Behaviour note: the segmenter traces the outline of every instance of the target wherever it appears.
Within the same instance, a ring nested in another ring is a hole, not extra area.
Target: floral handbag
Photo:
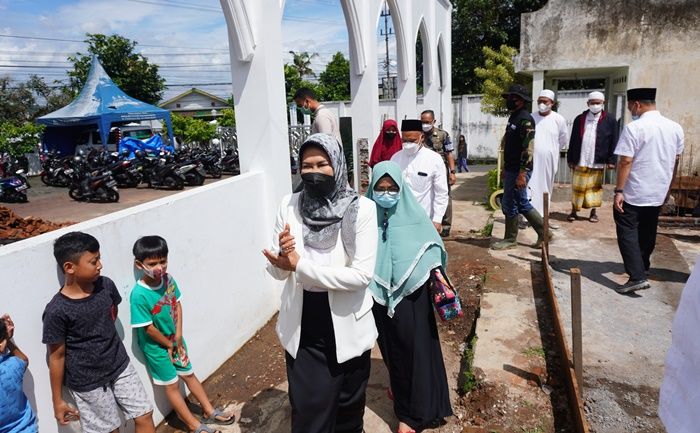
[[[438,267],[431,271],[430,282],[430,294],[433,305],[439,316],[444,321],[463,316],[463,313],[460,301],[456,291],[449,281],[442,268]]]

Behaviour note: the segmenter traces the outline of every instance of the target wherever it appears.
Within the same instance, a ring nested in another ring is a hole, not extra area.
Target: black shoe
[[[631,293],[640,290],[644,290],[650,288],[650,284],[647,280],[643,280],[635,281],[630,279],[628,282],[615,288],[616,292],[623,294]]]
[[[441,237],[449,237],[450,233],[451,232],[447,229],[443,229],[440,234]]]

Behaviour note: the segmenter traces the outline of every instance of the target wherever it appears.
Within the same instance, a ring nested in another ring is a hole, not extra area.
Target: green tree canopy
[[[70,80],[69,87],[73,95],[77,95],[87,79],[90,68],[92,55],[96,55],[107,73],[118,86],[127,94],[132,97],[150,104],[156,104],[160,101],[165,85],[165,80],[160,76],[157,65],[149,63],[148,59],[141,54],[134,52],[138,43],[118,35],[88,34],[85,41],[88,46],[88,54],[78,53],[67,58],[73,65],[73,70],[67,72]]]
[[[452,0],[453,7],[452,24],[452,85],[454,94],[476,93],[481,91],[481,81],[474,69],[484,64],[485,58],[481,48],[488,47],[497,50],[503,44],[513,47],[520,47],[520,17],[521,13],[531,12],[539,9],[546,4],[547,0]]]
[[[233,108],[224,108],[221,112],[222,114],[217,120],[219,126],[226,127],[235,127],[235,113]]]
[[[6,122],[0,124],[0,152],[6,152],[15,157],[31,152],[36,149],[40,142],[42,132],[45,126],[35,124],[31,122],[27,122],[20,124]]]
[[[0,77],[0,123],[11,122],[18,125],[28,121],[32,121],[37,117],[41,116],[68,104],[71,100],[71,96],[64,88],[51,86],[45,82],[43,78],[33,75],[29,79],[23,82],[16,82],[8,77]]]
[[[316,57],[318,57],[318,53],[309,54],[309,53],[305,51],[301,52],[289,51],[290,54],[292,54],[293,58],[291,66],[296,69],[299,75],[302,80],[305,76],[314,77],[316,76],[311,67],[311,60]]]
[[[174,135],[184,144],[190,145],[195,144],[199,145],[214,138],[216,134],[216,125],[192,117],[179,115],[175,113],[171,113],[171,118]]]
[[[319,97],[327,101],[337,101],[348,100],[350,97],[350,63],[341,52],[337,52],[326,66],[325,70],[319,75],[319,83],[321,88]]]
[[[510,85],[516,81],[513,58],[517,53],[516,49],[503,44],[498,51],[492,49],[488,47],[483,47],[483,54],[485,58],[484,66],[475,68],[475,74],[482,82],[482,91],[484,95],[481,105],[484,113],[492,114],[498,116],[506,116],[509,112],[505,105],[505,100],[502,96],[507,90]]]

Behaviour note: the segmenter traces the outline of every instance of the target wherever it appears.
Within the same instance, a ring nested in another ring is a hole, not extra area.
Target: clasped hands
[[[266,249],[262,251],[264,255],[272,265],[280,269],[295,272],[300,257],[295,248],[295,238],[291,234],[289,224],[285,224],[285,229],[278,235],[279,255]]]

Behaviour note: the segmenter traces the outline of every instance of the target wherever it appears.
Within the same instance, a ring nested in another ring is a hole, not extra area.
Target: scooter
[[[9,176],[0,178],[0,202],[17,202],[24,203],[28,202],[26,190],[30,188],[23,175],[24,171],[21,169],[15,173],[15,176]]]
[[[106,170],[91,170],[85,160],[80,156],[74,156],[75,169],[69,191],[69,196],[76,201],[101,202],[119,202],[119,197],[117,183],[112,176],[111,172]]]
[[[185,177],[178,171],[178,167],[172,161],[172,157],[168,155],[164,155],[160,158],[153,156],[148,156],[142,151],[135,151],[137,163],[143,167],[142,172],[145,180],[151,188],[159,188],[180,190],[184,188],[185,182]]]

